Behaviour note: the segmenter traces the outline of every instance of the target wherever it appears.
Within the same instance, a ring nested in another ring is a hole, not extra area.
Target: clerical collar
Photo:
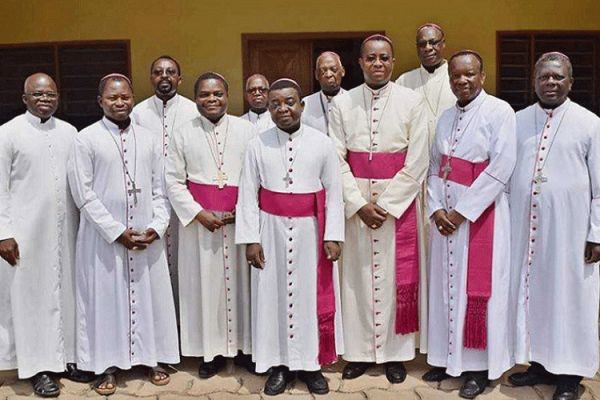
[[[105,116],[103,116],[102,121],[107,128],[108,128],[110,132],[117,134],[123,133],[125,134],[129,132],[133,124],[133,120],[132,119],[130,123],[125,129],[121,130],[121,129],[118,125],[109,119]]]
[[[388,90],[388,89],[392,87],[392,83],[390,80],[389,82],[385,84],[385,85],[378,89],[373,89],[366,84],[366,82],[363,86],[367,91],[369,93],[373,96],[381,96],[387,94]]]
[[[448,69],[448,65],[446,60],[444,59],[438,67],[432,72],[430,72],[421,64],[419,70],[420,68],[420,73],[421,73],[430,78],[438,77],[444,75],[444,74]]]
[[[482,89],[480,93],[469,103],[466,106],[462,107],[458,105],[458,101],[455,105],[456,108],[461,111],[465,112],[477,107],[484,101],[487,96],[487,93]]]
[[[218,127],[222,125],[227,118],[227,113],[226,113],[215,123],[213,122],[199,113],[199,117],[203,126],[209,126]]]
[[[33,126],[39,129],[50,129],[54,127],[55,125],[55,121],[54,117],[51,116],[49,119],[42,123],[41,118],[40,118],[34,115],[28,111],[25,112],[25,117],[28,122]]]
[[[278,127],[276,127],[277,134],[281,137],[285,139],[289,139],[293,140],[299,137],[303,132],[303,127],[302,123],[301,123],[298,129],[294,133],[290,134],[287,132],[282,130]]]
[[[179,95],[175,94],[171,99],[167,100],[166,104],[156,95],[152,96],[152,100],[155,104],[158,110],[162,109],[164,107],[168,109],[172,106],[176,105],[178,103],[179,99]]]
[[[331,102],[332,99],[337,96],[345,92],[343,88],[340,88],[336,95],[330,96],[326,95],[322,90],[319,92],[323,101],[327,102]]]
[[[537,109],[544,113],[546,115],[550,115],[555,116],[568,108],[568,104],[570,103],[570,99],[568,97],[562,104],[557,107],[553,109],[549,109],[543,108],[541,104],[539,102],[535,103],[537,104]]]

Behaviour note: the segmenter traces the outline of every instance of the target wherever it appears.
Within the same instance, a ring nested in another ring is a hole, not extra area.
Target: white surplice
[[[260,186],[273,192],[295,193],[311,193],[326,189],[326,223],[324,240],[341,242],[344,238],[344,222],[341,180],[338,161],[333,144],[328,137],[308,126],[303,126],[291,135],[276,128],[263,132],[249,143],[240,184],[240,195],[237,207],[236,242],[245,244],[261,242],[266,260],[264,269],[253,268],[251,273],[252,321],[253,358],[258,372],[266,372],[271,366],[286,365],[292,370],[318,371],[319,337],[317,314],[317,225],[315,217],[286,217],[271,215],[260,210],[257,198]],[[292,184],[286,185],[286,173]]]
[[[168,100],[166,103],[155,95],[143,101],[135,106],[132,112],[132,117],[138,124],[154,133],[159,141],[162,141],[162,152],[165,158],[167,157],[170,139],[173,135],[175,129],[186,122],[191,120],[199,115],[196,104],[192,101],[176,93],[175,96]],[[178,255],[177,251],[178,245],[178,225],[177,216],[172,211],[169,226],[163,240],[165,247],[176,307],[178,310]]]
[[[464,108],[454,107],[444,112],[439,120],[431,158],[428,181],[428,200],[430,217],[436,210],[456,211],[463,215],[466,219],[452,235],[446,237],[441,235],[437,229],[431,229],[429,296],[429,341],[428,364],[445,368],[450,376],[458,376],[465,371],[489,370],[488,379],[497,379],[514,364],[512,330],[514,317],[509,306],[510,268],[510,219],[508,203],[507,184],[514,167],[516,155],[515,113],[507,103],[482,91],[477,97]],[[470,222],[476,221],[484,210],[495,203],[493,239],[492,280],[491,296],[487,308],[487,346],[485,350],[467,349],[463,346],[465,317],[467,302],[467,283]],[[452,143],[457,143],[453,157],[476,163],[489,160],[489,164],[470,187],[438,177],[442,155],[449,155]]]
[[[14,238],[18,244],[20,259],[14,268],[0,258],[0,370],[18,368],[18,376],[23,379],[44,371],[61,372],[65,370],[66,363],[75,362],[75,305],[74,272],[75,240],[79,214],[69,193],[67,181],[67,160],[77,131],[72,125],[52,117],[44,123],[37,117],[27,112],[0,126],[0,240]]]
[[[517,113],[518,157],[514,175],[511,180],[511,193],[513,293],[517,309],[516,340],[516,359],[517,363],[538,362],[552,373],[593,377],[598,369],[598,343],[599,281],[598,264],[585,264],[584,251],[586,241],[600,244],[600,118],[572,101],[568,100],[548,114],[537,103]]]
[[[186,184],[187,180],[200,184],[215,185],[218,171],[215,159],[216,154],[222,154],[223,165],[222,170],[227,176],[227,185],[238,186],[246,148],[249,140],[255,136],[255,128],[249,123],[235,116],[225,115],[215,124],[199,115],[175,131],[167,160],[166,178],[169,197],[173,207],[179,218],[179,231],[180,325],[182,354],[186,356],[203,356],[207,363],[218,355],[234,357],[239,349],[248,355],[251,351],[250,322],[250,268],[245,259],[245,246],[235,246],[235,224],[229,224],[211,233],[194,218],[203,208],[193,198]],[[217,216],[222,217],[223,213],[214,211]]]
[[[165,192],[163,158],[159,141],[151,132],[133,122],[123,132],[108,119],[104,118],[83,130],[77,135],[69,161],[68,175],[73,197],[81,213],[76,249],[77,360],[79,368],[100,373],[113,366],[124,369],[137,365],[155,366],[158,362],[179,363],[179,355],[175,311],[164,246],[160,238],[143,250],[128,250],[115,240],[129,227],[141,232],[152,227],[162,238],[168,226],[170,210]],[[133,194],[133,189],[142,190]]]
[[[303,98],[304,103],[305,103],[302,115],[302,123],[312,127],[319,131],[328,134],[328,128],[332,103],[335,96],[330,97],[326,95],[321,91],[320,91]],[[342,94],[346,91],[340,88],[340,90],[336,96]]]
[[[257,133],[259,133],[274,127],[275,125],[268,110],[262,113],[258,114],[251,110],[248,111],[248,112],[240,117],[241,118],[248,121],[254,125]]]
[[[329,130],[342,160],[341,165],[344,190],[346,225],[346,240],[341,268],[341,284],[345,350],[343,357],[347,361],[384,363],[391,361],[405,361],[415,358],[415,348],[419,346],[416,334],[399,335],[395,331],[396,301],[395,218],[399,218],[418,196],[426,176],[428,161],[427,127],[422,104],[423,98],[415,91],[390,83],[375,92],[364,84],[336,97],[333,102]],[[354,177],[346,161],[347,151],[368,152],[371,148],[373,152],[407,152],[405,167],[391,179],[366,179]],[[427,342],[425,328],[427,324],[426,263],[420,263],[419,305],[420,345],[422,353],[426,351]],[[364,224],[356,212],[369,202],[375,202],[390,214],[382,226],[374,230]],[[419,222],[419,259],[424,257],[424,238],[422,227]],[[417,201],[417,213],[421,212]]]

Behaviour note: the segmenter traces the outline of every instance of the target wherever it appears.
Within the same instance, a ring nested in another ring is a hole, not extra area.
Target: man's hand
[[[145,249],[147,245],[138,241],[143,234],[139,232],[132,229],[128,228],[115,240],[130,250],[140,250]]]
[[[263,269],[265,264],[265,259],[262,246],[258,243],[255,243],[247,245],[246,250],[246,257],[248,264],[254,267],[259,269]]]
[[[224,226],[224,222],[220,219],[212,212],[206,210],[202,210],[196,215],[195,219],[211,232],[213,232],[223,226]]]
[[[324,244],[324,249],[327,256],[327,259],[333,261],[337,261],[339,258],[341,254],[341,247],[338,242],[332,241],[325,241]]]
[[[150,228],[142,232],[141,236],[135,238],[137,244],[149,245],[155,241],[159,237],[157,233],[153,228]]]
[[[232,212],[225,212],[223,215],[222,221],[224,225],[231,224],[235,223],[235,210]]]
[[[2,240],[0,242],[0,257],[1,257],[12,266],[16,266],[17,263],[20,257],[17,241],[13,238]]]
[[[366,225],[372,229],[377,229],[383,224],[387,217],[387,212],[383,209],[377,205],[373,203],[368,203],[360,208],[357,213],[361,219]]]
[[[596,263],[596,262],[600,261],[600,244],[591,242],[587,242],[586,244],[585,253],[585,262],[588,263]]]
[[[447,215],[448,220],[458,229],[458,228],[466,219],[463,215],[456,211],[455,210],[451,210]]]
[[[448,217],[446,210],[441,209],[434,212],[432,218],[437,229],[440,234],[444,236],[448,236],[452,234],[458,228]]]

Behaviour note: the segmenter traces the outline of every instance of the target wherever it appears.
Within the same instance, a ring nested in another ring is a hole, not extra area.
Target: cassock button
[[[289,325],[289,329],[293,329],[293,325]]]
[[[290,157],[288,160],[291,162],[292,160],[293,162],[293,158]]]
[[[132,261],[133,261],[133,257],[130,257],[129,260]]]
[[[290,335],[289,338],[292,339],[294,338],[294,335]]]
[[[291,147],[289,147],[288,150],[291,151],[294,149]]]
[[[289,240],[290,242],[294,240],[290,237],[288,240]]]

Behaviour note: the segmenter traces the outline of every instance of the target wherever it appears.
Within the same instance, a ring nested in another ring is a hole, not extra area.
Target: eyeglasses
[[[541,82],[547,82],[551,79],[556,82],[558,82],[563,81],[566,77],[561,75],[555,74],[549,74],[547,75],[543,75],[536,77],[537,80]]]
[[[49,99],[55,99],[58,97],[58,93],[52,92],[33,92],[29,93],[24,93],[36,99],[40,99],[45,96],[46,97]]]
[[[426,45],[430,45],[431,47],[435,47],[444,42],[444,39],[442,38],[440,39],[434,39],[417,41],[417,43],[416,43],[419,48],[424,48],[428,46]]]
[[[247,95],[248,94],[252,94],[256,92],[257,92],[260,94],[265,94],[270,89],[262,87],[257,87],[255,88],[250,88],[246,90]]]

